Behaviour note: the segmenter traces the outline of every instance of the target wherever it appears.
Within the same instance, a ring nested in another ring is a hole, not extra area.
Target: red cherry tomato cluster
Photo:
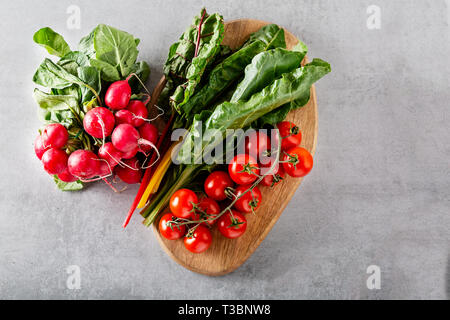
[[[159,228],[161,235],[167,239],[172,240],[183,238],[186,249],[194,253],[200,253],[206,251],[212,243],[212,235],[210,230],[215,224],[223,236],[230,239],[235,239],[243,235],[247,228],[247,221],[245,214],[254,213],[261,205],[263,197],[260,188],[252,184],[263,175],[260,185],[273,187],[284,179],[286,173],[293,177],[303,177],[311,171],[313,163],[312,155],[305,149],[300,147],[301,139],[301,130],[291,122],[284,121],[277,125],[282,139],[281,148],[280,162],[268,175],[261,169],[267,169],[273,165],[258,163],[256,159],[269,154],[271,145],[269,137],[261,132],[252,133],[245,141],[245,153],[236,155],[228,166],[228,172],[220,171],[215,171],[209,174],[204,183],[204,192],[206,196],[200,197],[190,189],[180,189],[173,194],[170,200],[170,211],[160,219]],[[221,203],[225,209],[221,211]],[[234,209],[229,209],[232,203]]]
[[[80,149],[70,153],[66,147],[69,137],[68,131],[63,125],[55,123],[46,126],[40,135],[36,139],[34,145],[36,155],[42,161],[44,168],[49,174],[56,175],[64,182],[73,182],[79,179],[86,182],[100,179],[114,174],[127,184],[139,183],[142,178],[143,171],[141,167],[144,159],[155,145],[159,137],[158,129],[152,124],[148,122],[148,110],[144,102],[137,100],[131,100],[131,88],[127,80],[113,82],[107,89],[104,100],[105,107],[95,107],[88,111],[83,118],[83,127],[85,132],[94,138],[101,139],[104,143],[93,151]],[[139,151],[145,156],[137,156]]]

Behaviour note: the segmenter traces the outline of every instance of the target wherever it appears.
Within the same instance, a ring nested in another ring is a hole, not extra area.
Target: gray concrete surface
[[[447,299],[450,292],[450,223],[449,132],[450,16],[449,1],[393,1],[381,0],[359,1],[171,1],[65,1],[1,1],[0,84],[1,107],[0,208],[0,299],[80,299],[127,299],[131,298],[160,299],[208,298],[225,299],[263,298],[300,299]],[[72,46],[98,23],[106,23],[131,32],[141,39],[140,57],[148,61],[153,71],[150,87],[157,82],[169,47],[204,4],[210,12],[219,11],[227,19],[250,17],[279,23],[304,40],[310,46],[310,57],[320,57],[332,63],[333,73],[317,84],[319,108],[319,138],[314,170],[297,192],[274,229],[251,258],[236,272],[220,278],[210,278],[187,271],[172,261],[159,247],[151,231],[142,226],[137,216],[125,232],[120,224],[137,188],[131,188],[118,196],[100,183],[80,193],[63,193],[57,190],[33,154],[32,142],[39,124],[32,96],[32,74],[45,55],[45,51],[32,43],[32,33],[42,26],[50,26],[64,35]],[[69,290],[66,285],[68,265],[78,265],[81,269],[81,290]],[[81,10],[81,30],[69,30],[66,26],[68,5],[78,5]],[[381,30],[369,30],[366,25],[368,5],[378,5],[381,10]],[[368,265],[378,265],[381,270],[381,289],[369,290],[366,285]]]

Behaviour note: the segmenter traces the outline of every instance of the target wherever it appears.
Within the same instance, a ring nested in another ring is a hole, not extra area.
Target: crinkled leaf
[[[57,33],[50,28],[46,27],[39,30],[34,34],[33,38],[34,42],[40,45],[46,49],[50,54],[60,57],[62,57],[67,54],[71,51],[69,46],[61,35]]]
[[[63,191],[77,191],[83,189],[83,183],[78,180],[78,181],[67,183],[68,182],[64,182],[57,177],[57,175],[53,175],[55,183],[60,190]]]
[[[251,63],[245,69],[245,76],[238,86],[230,101],[231,102],[244,101],[248,100],[251,96],[270,84],[281,76],[282,74],[290,72],[300,67],[301,62],[305,56],[302,52],[291,51],[281,48],[277,48],[275,49],[260,53],[254,57]]]
[[[179,111],[181,106],[186,103],[193,94],[195,89],[200,82],[203,74],[207,66],[214,58],[218,51],[224,35],[224,25],[222,16],[218,14],[207,16],[206,11],[196,22],[194,19],[194,25],[201,27],[201,32],[199,44],[194,51],[194,55],[191,59],[191,62],[186,71],[186,82],[178,86],[171,98],[172,105]],[[193,42],[197,44],[199,35],[198,32],[194,32]]]
[[[223,39],[224,33],[224,25],[222,16],[216,13],[209,16],[203,8],[199,15],[194,18],[191,26],[184,32],[179,41],[173,44],[170,48],[168,57],[164,66],[164,71],[167,81],[166,86],[158,102],[161,106],[168,107],[169,104],[177,110],[179,106],[187,102],[194,92],[196,88],[201,81],[203,75],[208,65],[213,62],[216,55],[220,50],[220,45]],[[201,31],[200,39],[198,39],[199,35],[199,27]]]

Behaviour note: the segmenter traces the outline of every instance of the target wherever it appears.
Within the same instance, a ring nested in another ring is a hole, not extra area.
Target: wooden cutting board
[[[194,254],[185,249],[183,239],[171,241],[160,236],[158,229],[158,223],[154,223],[154,231],[161,246],[171,258],[184,267],[195,272],[211,276],[218,276],[232,272],[244,263],[253,253],[270,231],[278,219],[299,186],[302,180],[289,177],[273,188],[261,187],[263,198],[261,205],[255,215],[251,214],[246,215],[248,222],[246,234],[237,239],[228,239],[222,236],[215,226],[212,230],[213,240],[211,247],[206,251],[200,254]],[[301,145],[314,155],[316,146],[318,122],[317,117],[317,105],[314,85],[311,90],[311,100],[304,107],[289,113],[287,119],[300,126],[303,136]],[[237,48],[247,40],[249,35],[268,23],[263,21],[248,19],[230,21],[225,24],[225,37],[223,43],[233,48]],[[285,29],[285,36],[288,50],[292,48],[297,42],[297,38]],[[156,101],[165,83],[164,77],[153,91],[152,102]]]

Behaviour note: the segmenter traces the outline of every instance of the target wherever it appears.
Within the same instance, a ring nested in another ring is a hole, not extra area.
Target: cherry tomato
[[[212,225],[217,221],[215,220],[211,220],[220,213],[220,208],[218,204],[215,200],[212,199],[207,197],[203,197],[198,204],[197,207],[200,210],[196,210],[192,217],[192,220],[197,221],[203,219],[209,219],[209,221],[203,223],[205,224]]]
[[[233,158],[232,162],[228,165],[228,171],[230,176],[233,181],[240,185],[249,184],[255,181],[258,177],[259,171],[259,167],[255,159],[251,156],[247,154],[239,154]]]
[[[205,251],[210,247],[212,240],[212,236],[210,230],[206,227],[202,225],[199,225],[190,236],[189,233],[184,239],[184,244],[187,250],[193,253],[201,253]]]
[[[283,158],[284,164],[283,162],[283,167],[287,174],[293,177],[303,177],[307,175],[311,170],[313,166],[313,158],[310,153],[306,149],[299,147],[294,147],[285,152],[284,153]]]
[[[257,131],[252,131],[249,136],[245,136],[245,153],[259,159],[270,147],[271,145],[270,138],[263,132],[259,130]]]
[[[194,192],[188,189],[180,189],[174,193],[170,199],[170,209],[175,216],[179,218],[187,219],[191,217],[193,212],[194,204],[198,204],[198,198]]]
[[[246,213],[250,213],[256,211],[259,207],[261,203],[262,199],[262,194],[257,186],[251,191],[246,192],[252,185],[240,185],[235,190],[235,195],[240,198],[235,202],[234,207],[241,212]],[[242,193],[247,192],[244,194]]]
[[[273,171],[273,173],[271,174],[266,175],[261,182],[262,185],[267,186],[274,187],[272,186],[276,185],[284,179],[285,175],[285,171],[281,165],[278,165]]]
[[[300,145],[302,140],[302,134],[298,126],[297,126],[293,123],[288,121],[284,121],[277,124],[282,141],[281,144],[281,149],[283,150],[287,150],[293,147],[296,147]]]
[[[204,189],[206,194],[211,198],[217,201],[221,201],[226,199],[227,197],[225,192],[226,188],[229,188],[233,186],[233,182],[227,173],[222,171],[215,171],[210,174],[206,179],[204,185]]]
[[[160,219],[159,226],[159,230],[162,236],[170,240],[175,240],[180,238],[184,236],[186,230],[186,226],[185,225],[181,225],[169,224],[169,222],[174,221],[176,221],[176,217],[171,213],[167,213]]]
[[[219,218],[218,224],[218,228],[221,233],[226,237],[232,239],[238,238],[244,234],[246,230],[247,226],[247,221],[243,214],[233,209],[232,212],[225,213],[224,215]]]

